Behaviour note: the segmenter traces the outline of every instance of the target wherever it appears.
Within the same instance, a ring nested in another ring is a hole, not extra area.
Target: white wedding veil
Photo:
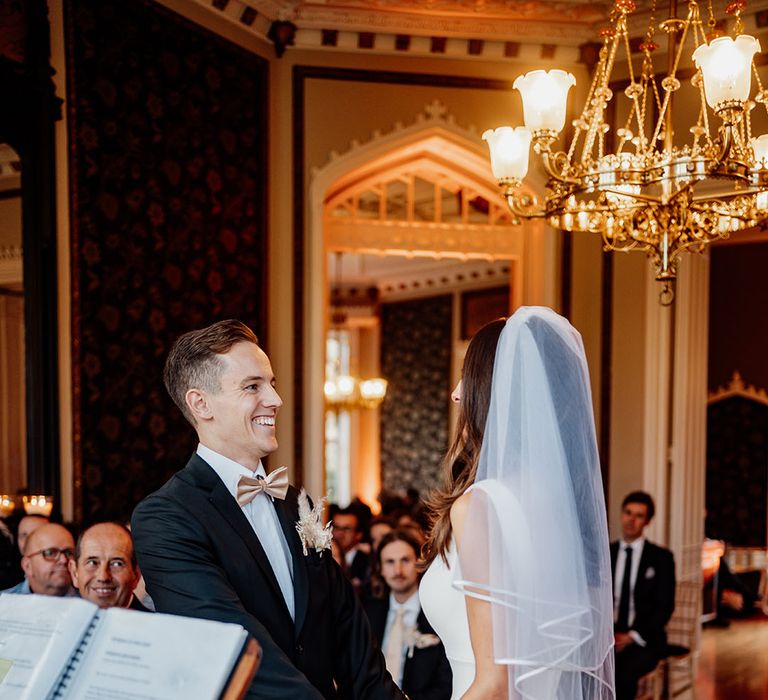
[[[509,666],[509,697],[530,700],[607,700],[614,697],[612,579],[605,507],[595,433],[589,377],[581,336],[565,319],[545,307],[522,307],[506,322],[497,345],[489,407],[475,483],[471,486],[468,513],[462,534],[454,585],[467,595],[491,602],[495,662]]]

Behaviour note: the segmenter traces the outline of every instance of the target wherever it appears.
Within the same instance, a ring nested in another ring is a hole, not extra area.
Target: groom
[[[258,640],[263,652],[261,665],[247,697],[313,700],[337,698],[384,700],[404,698],[385,669],[384,659],[373,643],[369,626],[356,596],[329,552],[318,553],[311,547],[305,555],[295,526],[298,518],[297,493],[277,471],[266,477],[260,459],[276,450],[275,419],[283,401],[277,393],[271,365],[252,331],[238,320],[226,320],[179,337],[166,360],[164,380],[171,397],[198,433],[199,445],[186,467],[138,505],[132,517],[132,531],[139,564],[157,611],[241,624]]]

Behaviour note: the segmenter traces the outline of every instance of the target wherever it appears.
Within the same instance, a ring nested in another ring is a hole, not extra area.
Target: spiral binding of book
[[[54,688],[53,692],[48,700],[62,700],[65,698],[74,675],[82,660],[94,634],[97,626],[101,619],[101,614],[97,612],[91,621],[80,643],[62,673]]]

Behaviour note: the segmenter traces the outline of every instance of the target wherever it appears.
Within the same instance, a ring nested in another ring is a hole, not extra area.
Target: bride
[[[451,396],[460,405],[456,436],[445,460],[446,484],[431,499],[433,526],[425,549],[428,568],[420,584],[422,609],[444,643],[454,676],[452,700],[607,700],[614,697],[612,585],[605,508],[596,443],[588,371],[580,334],[564,319],[548,308],[523,307],[507,320],[495,320],[477,332],[467,350],[461,380]]]

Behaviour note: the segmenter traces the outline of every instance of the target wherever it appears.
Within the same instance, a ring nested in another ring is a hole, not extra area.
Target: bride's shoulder
[[[483,499],[487,497],[489,487],[492,488],[491,480],[473,483],[452,505],[450,511],[450,517],[452,529],[460,536],[464,527],[470,507],[470,503],[475,502],[479,499]]]

